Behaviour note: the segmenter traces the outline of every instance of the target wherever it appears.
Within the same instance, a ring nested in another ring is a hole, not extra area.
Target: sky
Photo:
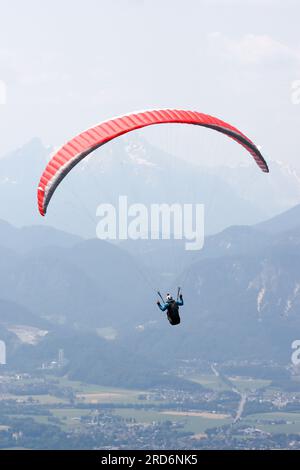
[[[300,4],[297,0],[184,0],[34,0],[0,0],[0,157],[35,137],[40,137],[45,144],[57,147],[77,133],[105,119],[131,111],[164,107],[190,109],[215,115],[237,126],[262,147],[263,153],[268,159],[279,160],[299,167],[300,83],[300,36],[299,32]],[[196,159],[195,152],[184,152],[185,137],[194,143],[196,138],[194,130],[183,129],[179,147],[183,158]],[[159,145],[164,145],[164,130],[145,130],[145,138],[152,139]]]

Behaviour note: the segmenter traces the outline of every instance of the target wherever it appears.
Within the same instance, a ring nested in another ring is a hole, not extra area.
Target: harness
[[[169,302],[167,310],[167,316],[169,321],[171,325],[176,325],[180,323],[179,309],[177,304],[175,300],[171,300],[173,301]]]

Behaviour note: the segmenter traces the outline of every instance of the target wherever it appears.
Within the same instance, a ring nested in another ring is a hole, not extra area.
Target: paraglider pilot
[[[182,294],[180,292],[180,288],[178,291],[177,300],[173,299],[172,295],[168,294],[166,296],[165,302],[164,300],[162,305],[160,301],[157,301],[157,304],[161,311],[165,312],[166,310],[168,319],[171,325],[176,325],[180,323],[179,306],[183,306],[184,305],[183,298]],[[158,293],[162,300],[163,300],[159,292]]]

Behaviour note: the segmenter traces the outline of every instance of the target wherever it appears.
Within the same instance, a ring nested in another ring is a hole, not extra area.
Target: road
[[[230,384],[231,388],[231,390],[235,393],[237,393],[241,397],[233,423],[235,423],[241,419],[247,399],[247,394],[244,392],[240,392],[232,383],[228,378],[228,377],[223,376],[216,368],[216,364],[211,364],[211,369],[215,375],[217,377],[227,385]]]

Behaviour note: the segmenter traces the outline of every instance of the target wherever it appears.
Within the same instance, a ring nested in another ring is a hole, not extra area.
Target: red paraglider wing
[[[150,125],[168,123],[192,124],[209,128],[225,134],[232,138],[244,147],[252,156],[262,171],[267,172],[269,171],[267,164],[256,145],[246,136],[236,128],[225,122],[215,117],[197,112],[171,109],[165,109],[161,110],[154,110],[134,113],[115,118],[101,123],[83,132],[69,141],[58,150],[47,165],[41,177],[38,188],[38,205],[40,214],[44,216],[51,198],[55,190],[63,179],[77,163],[94,150],[113,139],[121,135]]]

